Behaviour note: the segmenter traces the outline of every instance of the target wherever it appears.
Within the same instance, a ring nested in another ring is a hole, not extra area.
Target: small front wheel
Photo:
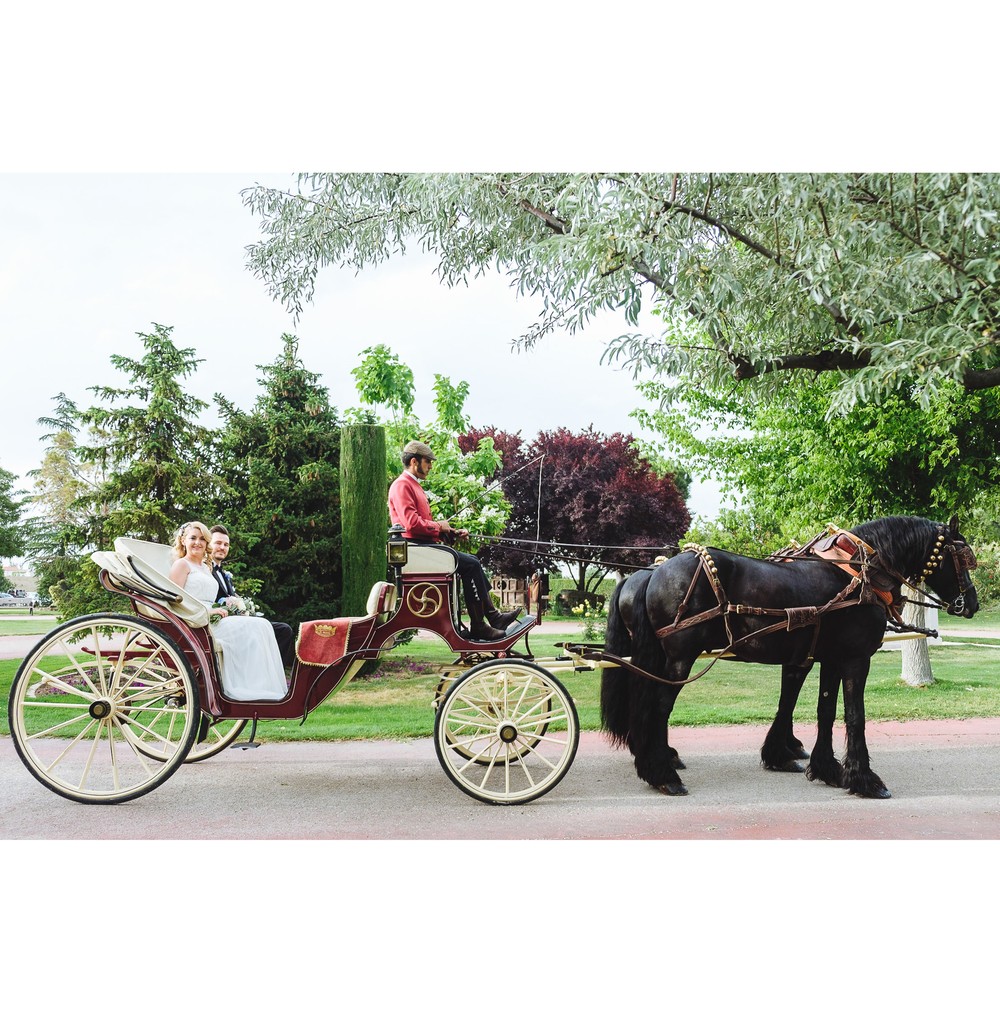
[[[543,796],[560,782],[573,762],[579,742],[579,721],[573,700],[559,681],[543,668],[523,660],[497,659],[481,663],[457,679],[438,708],[435,720],[435,748],[444,771],[460,790],[485,803],[509,805],[525,803]]]
[[[32,775],[53,792],[81,803],[114,804],[138,798],[163,783],[185,760],[198,732],[201,713],[196,682],[186,655],[149,620],[117,614],[94,614],[73,619],[56,628],[37,644],[20,665],[12,683],[8,709],[10,730],[17,753]],[[150,754],[154,744],[163,751],[156,759]]]

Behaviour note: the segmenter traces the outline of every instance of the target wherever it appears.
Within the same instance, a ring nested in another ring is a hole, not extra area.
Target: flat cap
[[[403,447],[402,456],[405,458],[409,456],[420,456],[433,461],[435,457],[429,446],[422,442],[414,440],[412,440]]]

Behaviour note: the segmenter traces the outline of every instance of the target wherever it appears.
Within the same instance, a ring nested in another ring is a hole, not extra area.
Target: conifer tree
[[[155,324],[153,334],[138,333],[146,353],[139,359],[113,354],[110,362],[130,380],[125,387],[95,386],[89,389],[110,406],[95,405],[79,413],[79,427],[92,440],[78,449],[83,462],[97,464],[106,475],[99,488],[81,497],[80,505],[89,506],[101,523],[93,532],[93,547],[106,548],[116,536],[133,536],[167,543],[183,521],[201,515],[212,484],[212,475],[205,458],[210,433],[196,420],[207,404],[185,392],[181,382],[195,372],[200,361],[194,357],[194,348],[177,349],[170,337],[173,328]]]
[[[341,471],[340,479],[342,507],[343,547],[343,612],[348,615],[364,615],[368,595],[374,583],[385,578],[386,570],[385,546],[388,517],[385,471],[386,452],[385,431],[380,425],[346,425],[342,430]]]
[[[282,351],[272,364],[259,367],[262,391],[251,411],[242,411],[221,395],[215,398],[225,423],[214,450],[220,489],[213,521],[223,523],[231,533],[232,567],[239,588],[241,572],[261,583],[258,603],[282,620],[292,622],[339,614],[341,592],[341,526],[339,484],[340,432],[338,416],[318,375],[307,370],[299,358],[297,338],[284,333]]]

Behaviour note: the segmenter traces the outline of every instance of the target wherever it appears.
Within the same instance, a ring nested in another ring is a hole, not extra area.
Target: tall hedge
[[[373,583],[386,578],[386,561],[385,548],[388,523],[385,431],[380,425],[345,425],[341,431],[340,479],[342,532],[343,614],[349,616],[362,616]]]

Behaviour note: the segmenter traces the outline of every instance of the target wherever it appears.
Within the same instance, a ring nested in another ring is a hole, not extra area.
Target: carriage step
[[[259,747],[260,743],[255,741],[258,720],[255,716],[252,721],[251,733],[247,741],[243,742],[234,742],[230,747],[231,749],[242,750],[250,750]]]

